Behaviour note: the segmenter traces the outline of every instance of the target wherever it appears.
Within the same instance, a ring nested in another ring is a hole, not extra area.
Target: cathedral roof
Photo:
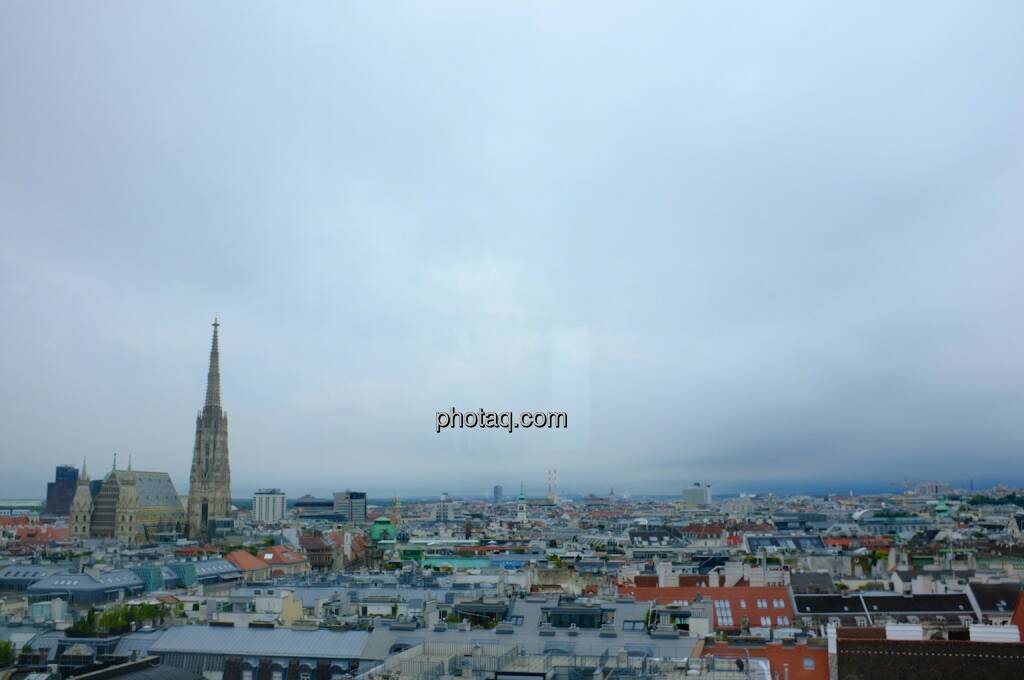
[[[157,472],[116,470],[112,472],[119,484],[127,480],[129,475],[133,476],[140,507],[163,507],[181,510],[182,508],[178,494],[168,473],[164,472]]]

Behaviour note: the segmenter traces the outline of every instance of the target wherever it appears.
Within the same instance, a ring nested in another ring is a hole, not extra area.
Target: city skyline
[[[846,488],[911,479],[1022,483],[1016,470],[1024,447],[1024,318],[1019,312],[1024,254],[1024,145],[1021,141],[1024,17],[1017,2],[967,6],[924,3],[826,8],[808,2],[746,9],[662,4],[641,12],[584,6],[432,7],[403,22],[376,6],[261,13],[214,5],[196,17],[146,5],[94,5],[66,21],[48,4],[0,6],[0,149],[0,376],[0,496],[40,496],[58,464],[88,458],[95,475],[117,450],[142,470],[168,471],[181,494],[187,491],[212,318],[220,315],[224,404],[231,417],[231,482],[237,493],[268,485],[325,492],[348,486],[388,495],[517,488],[521,478],[543,495],[545,471],[556,467],[564,490],[671,493],[698,479],[723,489]],[[566,431],[434,430],[434,414],[450,409],[567,412]]]

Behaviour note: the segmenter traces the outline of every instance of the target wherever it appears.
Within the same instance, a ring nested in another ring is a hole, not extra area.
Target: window
[[[524,616],[520,615],[515,615],[508,617],[508,622],[513,625],[519,626],[523,624]]]
[[[742,609],[746,609],[747,607],[745,599],[740,599],[739,602],[739,607]]]
[[[731,603],[727,600],[714,600],[715,613],[717,620],[717,625],[720,627],[730,627],[734,626],[733,616],[731,609]]]
[[[789,620],[787,616],[778,616],[777,619],[777,624],[781,626],[789,624]]]
[[[776,608],[784,608],[785,606],[784,601],[781,599],[774,599],[773,602],[773,606]]]
[[[640,620],[623,620],[623,631],[643,631],[645,628],[644,621]]]
[[[762,616],[760,620],[762,626],[769,627],[770,627],[771,623],[771,618],[767,616]]]
[[[766,599],[762,599],[758,598],[756,604],[758,608],[767,608],[768,606],[767,601]]]
[[[813,658],[809,657],[804,657],[802,661],[802,665],[804,670],[815,670],[815,662]]]

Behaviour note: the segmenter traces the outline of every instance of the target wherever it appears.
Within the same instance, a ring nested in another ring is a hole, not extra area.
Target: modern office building
[[[367,505],[365,492],[355,492],[347,490],[344,492],[336,492],[334,495],[334,504],[333,509],[336,514],[343,514],[348,522],[365,523],[367,520]]]
[[[271,489],[260,489],[253,495],[252,516],[252,521],[257,524],[273,524],[281,522],[287,514],[286,494],[279,489],[273,488]]]
[[[72,465],[61,465],[56,468],[55,481],[47,483],[47,489],[45,509],[45,514],[63,516],[69,514],[71,503],[76,491],[78,476],[78,470]]]
[[[493,488],[493,501],[496,505],[503,501],[503,487],[500,485],[495,485]]]

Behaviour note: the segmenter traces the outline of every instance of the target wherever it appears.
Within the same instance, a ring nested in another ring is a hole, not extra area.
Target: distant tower
[[[87,473],[85,460],[83,460],[82,470],[78,478],[76,490],[70,508],[70,532],[72,538],[86,538],[90,536],[93,507],[92,495],[90,489],[90,481]]]
[[[548,495],[547,497],[550,504],[557,504],[558,500],[557,493],[557,469],[550,469],[547,474],[548,480]]]
[[[398,530],[400,519],[400,503],[396,494],[392,499],[390,517],[391,522],[396,531]]]
[[[516,522],[520,524],[524,524],[528,521],[526,496],[522,487],[517,499],[517,505]]]
[[[195,442],[191,469],[188,505],[188,534],[192,539],[207,538],[211,520],[228,516],[231,508],[230,477],[228,446],[227,415],[221,408],[218,334],[219,322],[215,319],[213,323],[213,333],[205,401],[204,406],[197,416]]]

